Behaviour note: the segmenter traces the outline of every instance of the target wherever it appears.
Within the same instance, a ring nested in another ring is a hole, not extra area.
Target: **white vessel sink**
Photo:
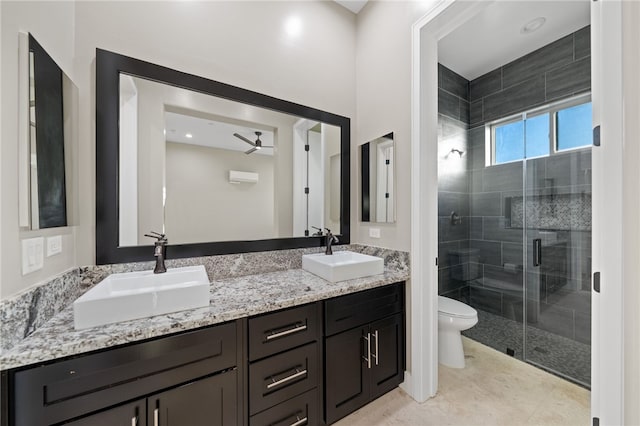
[[[384,261],[382,258],[349,251],[337,251],[330,255],[326,255],[323,253],[302,255],[302,268],[330,282],[335,282],[364,277],[373,275],[382,274],[384,269]]]
[[[102,325],[201,307],[209,306],[209,290],[210,284],[204,266],[198,266],[168,269],[166,273],[156,274],[151,271],[146,271],[112,274],[73,302],[75,329],[82,329]]]

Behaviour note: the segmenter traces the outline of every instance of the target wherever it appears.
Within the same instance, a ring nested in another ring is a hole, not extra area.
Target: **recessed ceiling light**
[[[190,133],[186,133],[185,136],[187,138],[191,138],[194,136]]]
[[[296,37],[300,35],[302,31],[302,23],[301,19],[297,16],[290,16],[285,23],[285,31],[289,37]]]
[[[520,30],[521,34],[528,34],[532,33],[536,31],[544,25],[546,21],[546,18],[542,17],[538,17],[525,24]]]

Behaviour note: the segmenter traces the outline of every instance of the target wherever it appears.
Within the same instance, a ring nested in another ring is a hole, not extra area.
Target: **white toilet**
[[[464,353],[461,336],[461,331],[466,330],[474,326],[478,321],[477,311],[473,308],[459,301],[445,297],[439,295],[438,300],[438,332],[439,362],[444,365],[455,368],[464,368],[465,364]]]

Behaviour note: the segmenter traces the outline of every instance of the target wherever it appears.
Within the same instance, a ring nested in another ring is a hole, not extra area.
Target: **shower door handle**
[[[536,267],[541,265],[542,261],[542,242],[540,238],[536,238],[538,239],[533,239],[533,266]]]

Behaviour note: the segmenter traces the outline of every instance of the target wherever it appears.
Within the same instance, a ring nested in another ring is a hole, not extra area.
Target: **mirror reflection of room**
[[[360,146],[361,167],[361,219],[363,222],[394,223],[395,219],[394,154],[394,142],[393,133],[390,133]]]
[[[338,127],[220,98],[120,73],[120,219],[119,238],[120,246],[148,245],[150,241],[144,235],[149,229],[160,230],[170,238],[172,244],[299,237],[317,234],[316,229],[340,229],[340,131]]]

